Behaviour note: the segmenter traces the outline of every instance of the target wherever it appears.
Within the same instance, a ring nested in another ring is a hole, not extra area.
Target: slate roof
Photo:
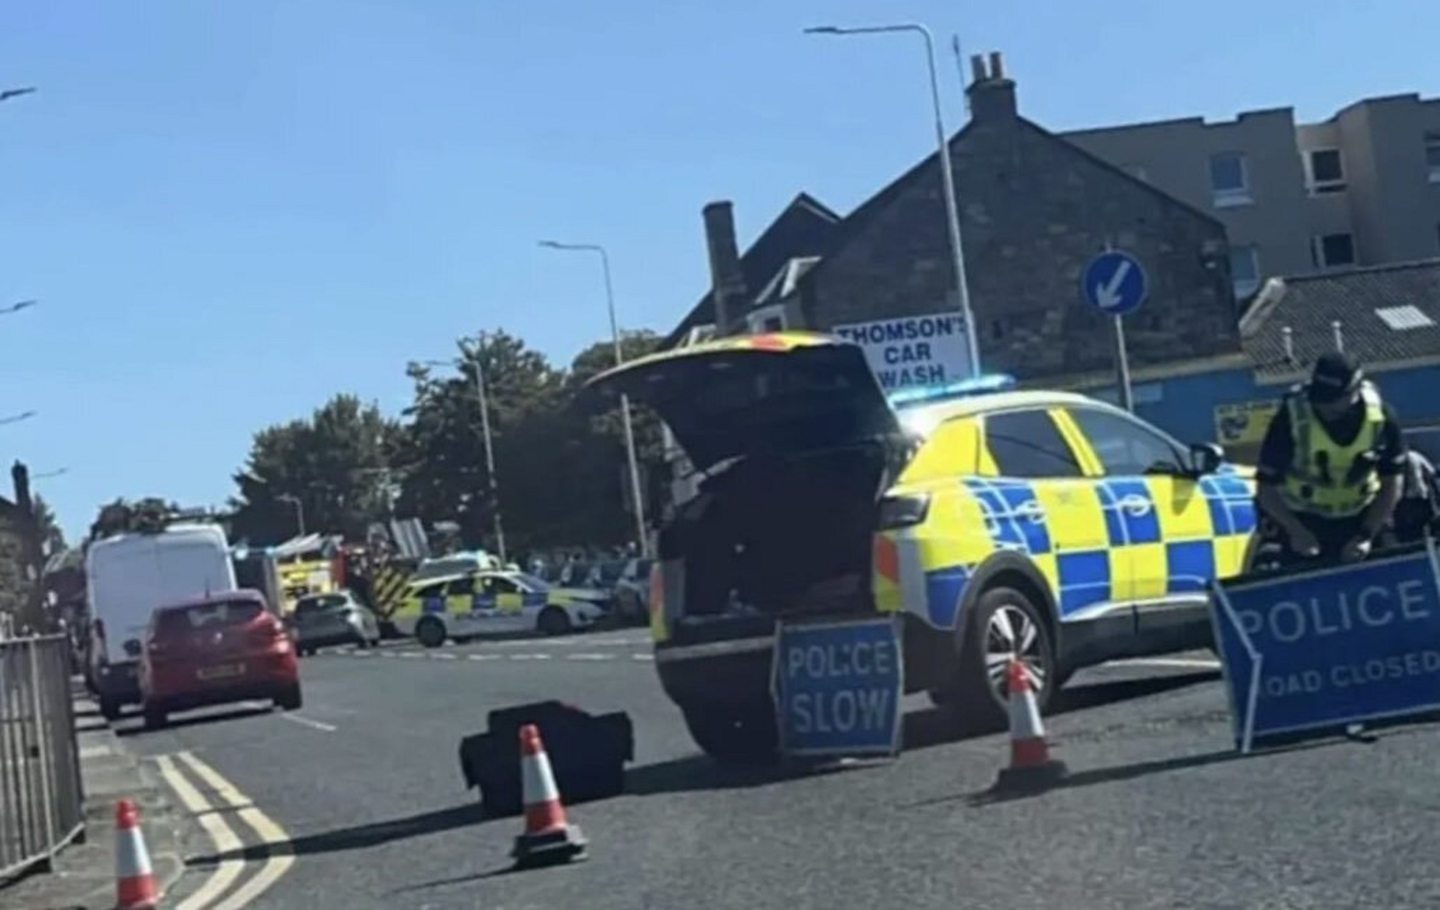
[[[1440,258],[1269,280],[1240,321],[1242,343],[1260,381],[1283,379],[1307,370],[1317,356],[1334,348],[1334,322],[1339,322],[1345,352],[1371,368],[1397,362],[1431,359],[1440,365]],[[1287,357],[1284,328],[1289,327],[1294,358]],[[1389,322],[1415,327],[1394,328]],[[1413,307],[1416,312],[1396,308]]]
[[[820,256],[829,250],[834,227],[842,220],[839,215],[808,194],[803,192],[797,195],[741,256],[740,263],[751,299],[746,303],[748,309],[756,293],[763,289],[790,260],[797,257]],[[708,290],[660,346],[666,349],[673,347],[695,326],[714,322],[714,311],[712,295]]]

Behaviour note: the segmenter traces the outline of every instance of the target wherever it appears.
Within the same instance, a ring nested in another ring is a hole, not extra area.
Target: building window
[[[1225,207],[1248,204],[1253,201],[1251,197],[1245,156],[1237,152],[1226,152],[1211,156],[1209,165],[1213,202],[1216,207]]]
[[[1330,268],[1354,265],[1356,260],[1352,235],[1344,233],[1317,236],[1312,239],[1312,260],[1317,268]]]
[[[1247,297],[1259,287],[1260,275],[1258,247],[1254,245],[1243,245],[1241,246],[1231,246],[1229,254],[1229,260],[1234,293],[1237,298]]]
[[[1310,192],[1315,195],[1345,191],[1346,186],[1340,149],[1311,149],[1306,155],[1306,160]]]
[[[1425,156],[1428,181],[1432,183],[1440,183],[1440,132],[1429,131],[1425,135]]]

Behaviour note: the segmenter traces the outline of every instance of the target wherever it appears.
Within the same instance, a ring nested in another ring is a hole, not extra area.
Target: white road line
[[[613,659],[615,655],[611,654],[593,653],[576,653],[567,655],[568,660],[579,661],[607,661]]]
[[[467,659],[473,661],[483,661],[496,660],[500,659],[500,655],[492,654],[472,654],[467,655]]]
[[[295,859],[288,834],[227,780],[210,766],[187,751],[179,753],[179,758],[190,766],[194,772],[232,807],[261,840],[269,855],[260,871],[222,902],[212,910],[241,910],[259,897],[292,867]]]
[[[654,657],[653,653],[635,653],[631,655],[632,660],[639,661],[653,661]]]
[[[407,651],[408,652],[401,652],[396,656],[403,658],[411,658],[409,659],[421,658],[425,656],[424,653]]]
[[[457,659],[457,655],[449,653],[440,653],[431,655],[431,658],[437,660],[453,660]]]
[[[242,843],[222,817],[216,814],[210,804],[193,785],[180,774],[169,756],[160,756],[156,759],[162,776],[189,812],[196,817],[211,839],[217,856],[242,850]],[[226,890],[240,874],[245,862],[239,858],[221,860],[214,871],[201,887],[180,904],[177,910],[201,910]]]
[[[325,732],[334,732],[337,728],[336,726],[301,716],[290,713],[281,713],[280,717],[288,721]]]
[[[1110,661],[1103,666],[1122,666],[1201,669],[1218,669],[1222,666],[1218,660],[1210,659],[1178,658],[1131,658]]]

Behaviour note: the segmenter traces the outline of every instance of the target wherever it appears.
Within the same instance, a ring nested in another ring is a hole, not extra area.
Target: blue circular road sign
[[[1082,276],[1082,295],[1088,303],[1108,314],[1120,316],[1133,312],[1143,303],[1148,291],[1148,280],[1137,258],[1125,251],[1108,251],[1099,255],[1088,264]]]

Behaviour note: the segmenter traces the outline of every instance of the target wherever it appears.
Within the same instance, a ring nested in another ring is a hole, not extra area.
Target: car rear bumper
[[[141,698],[138,662],[132,661],[102,663],[92,674],[92,681],[100,697],[107,700],[112,700],[122,704],[139,702]]]
[[[200,679],[195,666],[181,666],[153,670],[143,690],[143,701],[161,704],[173,710],[254,698],[271,698],[297,685],[299,681],[298,665],[293,651],[287,650],[280,653],[236,656],[232,663],[244,663],[244,674],[231,678],[208,680]]]
[[[308,648],[358,642],[365,639],[362,629],[348,625],[329,626],[313,630],[303,629],[298,632],[296,639],[296,646]]]

